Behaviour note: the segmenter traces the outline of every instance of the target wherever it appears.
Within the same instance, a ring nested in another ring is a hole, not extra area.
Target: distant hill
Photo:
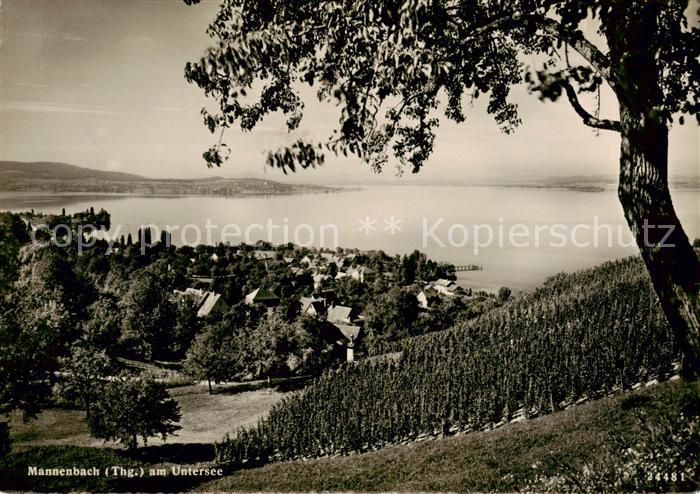
[[[53,162],[34,162],[0,161],[0,176],[2,181],[22,179],[29,180],[87,180],[94,179],[127,182],[146,181],[151,180],[138,175],[119,172],[104,171],[80,167],[63,163]]]
[[[0,161],[0,190],[5,191],[40,192],[74,192],[179,195],[215,195],[232,196],[255,195],[278,195],[337,191],[337,188],[316,185],[283,183],[264,179],[211,177],[194,179],[166,179],[150,178],[128,173],[97,170],[63,163],[49,162],[34,162]]]
[[[583,192],[599,192],[609,189],[616,189],[618,182],[618,178],[613,175],[573,175],[569,176],[550,176],[525,180],[514,179],[509,181],[495,182],[489,185],[509,187],[530,188],[543,188],[564,189]],[[670,188],[678,188],[695,189],[700,188],[700,179],[697,177],[676,175],[669,177]]]

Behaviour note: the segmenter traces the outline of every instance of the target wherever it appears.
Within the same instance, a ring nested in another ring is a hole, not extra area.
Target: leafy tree
[[[504,286],[505,287],[501,287],[498,291],[498,299],[502,302],[503,302],[507,301],[510,297],[512,292],[509,288]]]
[[[59,383],[59,394],[65,399],[70,401],[78,399],[82,404],[89,418],[91,412],[91,406],[99,393],[103,384],[102,380],[109,375],[112,368],[111,361],[104,351],[100,351],[85,344],[78,344],[73,347],[70,356],[59,359],[59,363],[62,373],[62,378]]]
[[[414,251],[411,255],[408,256],[404,255],[401,260],[400,273],[400,277],[404,285],[412,285],[415,281],[418,268],[418,263],[420,258],[418,251]]]
[[[299,349],[296,343],[290,324],[286,322],[282,316],[274,313],[271,317],[263,319],[255,329],[250,333],[248,343],[249,355],[248,359],[249,369],[253,375],[261,377],[278,377],[287,375],[294,370],[293,365],[288,365],[290,359]]]
[[[320,318],[304,317],[297,321],[292,328],[296,342],[297,352],[292,355],[287,361],[290,368],[297,375],[315,374],[319,373],[328,366],[333,355],[333,346],[322,337],[326,322]]]
[[[444,298],[436,296],[431,299],[430,311],[420,314],[418,327],[420,334],[446,329],[455,325],[458,321],[467,319],[471,314],[472,318],[481,313],[469,314],[468,307],[463,301],[461,297]]]
[[[267,310],[264,306],[258,304],[250,305],[240,302],[230,308],[228,313],[224,317],[222,324],[227,327],[229,332],[240,332],[242,329],[247,328],[251,329],[256,327],[261,318],[266,314]]]
[[[47,297],[32,298],[30,303],[22,298],[17,305],[10,307],[0,299],[0,382],[0,414],[6,414],[14,410],[21,410],[26,420],[32,418],[46,405],[51,396],[51,389],[57,364],[57,359],[64,346],[61,335],[65,332],[65,326],[68,315],[64,307]]]
[[[12,298],[0,296],[0,387],[0,415],[5,415],[15,410],[21,411],[25,420],[32,418],[49,403],[58,359],[66,350],[75,336],[76,313],[78,309],[74,303],[80,298],[74,294],[77,286],[73,272],[59,253],[49,248],[28,246],[19,253],[23,263],[17,280],[13,286],[14,290]],[[9,443],[0,437],[0,449],[9,447]],[[0,436],[4,435],[5,426],[0,425]]]
[[[323,340],[321,331],[323,323],[312,318],[304,318],[292,323],[288,323],[281,314],[274,313],[271,317],[263,319],[255,329],[241,339],[244,343],[245,353],[245,364],[249,375],[257,377],[280,377],[318,372],[328,361],[332,348]]]
[[[280,304],[275,308],[276,312],[282,316],[284,320],[288,322],[292,322],[296,320],[299,316],[301,309],[301,305],[297,296],[290,296],[288,297],[282,297],[280,300]]]
[[[33,300],[52,300],[64,307],[74,319],[83,317],[92,291],[90,286],[81,279],[76,272],[68,251],[52,245],[26,245],[20,253],[21,265],[18,281],[14,285],[16,297],[26,301],[29,306],[33,305]],[[66,332],[74,336],[77,332],[74,326],[67,325]]]
[[[20,267],[19,254],[22,245],[29,241],[29,236],[24,225],[18,215],[6,212],[0,213],[0,293],[3,293],[9,289],[18,276]]]
[[[0,458],[2,458],[8,454],[11,450],[12,440],[10,436],[10,431],[9,426],[7,422],[0,422]]]
[[[170,338],[169,331],[173,327],[175,311],[170,297],[169,288],[162,278],[146,270],[142,270],[131,276],[129,289],[121,301],[120,306],[123,314],[121,342],[125,350],[135,356],[148,359],[162,357],[167,347],[166,339]]]
[[[113,440],[123,444],[129,449],[136,449],[140,436],[146,444],[148,438],[160,435],[163,441],[169,436],[181,428],[177,424],[181,416],[179,406],[168,394],[164,384],[143,377],[135,378],[122,377],[105,384],[92,406],[88,421],[91,434],[95,437],[106,441]]]
[[[109,294],[102,294],[88,309],[88,316],[83,325],[82,338],[91,345],[96,348],[105,350],[109,353],[113,353],[116,348],[120,335],[121,319],[117,299]]]
[[[343,304],[355,307],[364,307],[371,298],[371,294],[367,284],[361,282],[350,277],[345,277],[336,281],[334,286],[338,299],[343,301]],[[372,290],[377,293],[382,293],[384,290]]]
[[[367,305],[365,312],[365,327],[368,332],[368,345],[382,341],[395,341],[401,338],[417,335],[418,328],[415,324],[418,318],[418,302],[416,296],[407,288],[394,287],[387,292],[380,295]]]
[[[387,166],[392,153],[401,166],[418,172],[431,154],[437,123],[438,96],[446,96],[445,117],[458,122],[465,121],[463,103],[488,93],[488,111],[505,132],[512,132],[520,122],[516,105],[509,101],[510,87],[523,82],[542,99],[556,100],[564,95],[585,126],[621,134],[619,199],[666,315],[684,354],[684,375],[691,378],[700,368],[700,263],[674,210],[668,185],[668,134],[675,115],[682,125],[685,113],[700,119],[700,30],[688,26],[687,1],[521,0],[498,2],[483,0],[360,0],[352,2],[291,0],[283,2],[244,2],[240,0],[222,0],[220,10],[207,31],[218,42],[197,62],[187,64],[184,75],[220,103],[218,115],[201,110],[205,123],[212,132],[238,124],[248,131],[272,112],[283,111],[289,130],[297,129],[302,118],[303,101],[297,93],[300,82],[316,86],[319,100],[340,103],[342,111],[338,127],[328,141],[317,145],[301,140],[268,155],[267,164],[291,171],[324,163],[324,152],[354,154],[377,171]],[[619,120],[601,118],[598,111],[587,111],[578,96],[599,91],[603,85],[611,89],[619,104]],[[203,155],[209,166],[220,166],[229,154],[222,140]],[[520,54],[535,54],[545,61],[540,71],[525,67]],[[584,32],[584,23],[597,24],[597,33]],[[259,88],[254,99],[247,93],[252,87]],[[184,0],[190,5],[200,0]]]
[[[198,303],[191,297],[177,297],[174,301],[175,321],[167,341],[167,352],[169,357],[181,360],[192,343],[196,335],[200,332],[202,325],[202,319],[197,316]]]
[[[233,335],[225,336],[221,330],[221,325],[208,326],[203,332],[196,336],[186,355],[183,365],[183,370],[186,375],[198,380],[207,380],[209,393],[212,393],[212,381],[219,382],[235,376],[241,369],[241,352],[244,350],[237,346],[237,342]]]

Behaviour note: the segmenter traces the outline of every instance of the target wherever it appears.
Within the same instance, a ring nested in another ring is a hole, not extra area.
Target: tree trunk
[[[663,72],[659,59],[660,47],[659,20],[664,8],[664,2],[640,2],[633,0],[621,0],[613,4],[605,29],[610,52],[612,83],[620,105],[621,156],[618,194],[628,224],[632,230],[662,307],[682,353],[682,376],[689,379],[697,378],[700,369],[700,263],[679,221],[673,206],[668,185],[668,129],[664,95],[661,84]]]
[[[628,224],[632,230],[662,307],[682,353],[682,376],[687,379],[697,378],[700,368],[700,263],[679,221],[673,206],[668,185],[668,129],[651,110],[647,113],[636,111],[621,104],[620,117],[622,138],[619,187],[618,194]]]
[[[212,394],[212,388],[211,379],[209,378],[207,379],[208,383],[208,390],[209,394]]]

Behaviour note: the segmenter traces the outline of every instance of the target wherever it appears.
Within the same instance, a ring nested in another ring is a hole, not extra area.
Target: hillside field
[[[214,394],[208,394],[206,385],[197,384],[170,389],[170,393],[178,403],[182,411],[181,429],[164,444],[214,443],[237,426],[252,425],[286,394],[274,388],[240,390],[236,387],[219,387]],[[19,413],[12,414],[11,425],[14,450],[25,450],[33,446],[61,445],[100,447],[117,447],[115,443],[105,443],[90,436],[85,419],[85,412],[81,410],[58,408],[52,408],[41,412],[35,420],[24,423]],[[152,438],[148,445],[152,446],[163,444],[158,438]]]
[[[111,447],[19,445],[6,460],[0,460],[0,490],[59,491],[110,491],[173,492],[188,489],[195,491],[507,491],[542,490],[535,482],[538,476],[553,477],[581,470],[584,464],[594,465],[604,462],[615,438],[627,438],[637,433],[639,413],[646,413],[653,422],[661,422],[691,408],[700,406],[700,388],[698,384],[674,381],[617,394],[532,420],[509,424],[494,430],[387,447],[376,452],[305,461],[280,462],[259,468],[245,469],[215,480],[187,477],[173,477],[136,479],[99,477],[27,478],[27,466],[60,467],[75,465],[105,467],[115,465],[150,468],[177,465],[201,466],[210,464],[213,453],[212,444],[150,446],[132,454]]]
[[[532,420],[509,424],[493,430],[388,447],[375,452],[322,459],[276,463],[259,468],[242,470],[229,476],[196,487],[201,491],[446,491],[454,492],[475,491],[523,491],[533,486],[540,490],[534,483],[538,476],[554,477],[603,462],[614,438],[619,437],[627,438],[636,433],[639,425],[637,417],[640,412],[646,412],[652,421],[660,421],[689,407],[697,409],[700,404],[700,388],[697,383],[676,382],[669,382],[603,398]],[[700,474],[700,465],[696,465],[696,471]]]

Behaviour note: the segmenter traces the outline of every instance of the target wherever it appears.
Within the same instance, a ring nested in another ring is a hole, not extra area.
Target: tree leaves
[[[295,172],[298,167],[303,168],[314,167],[322,165],[325,158],[318,147],[302,140],[298,140],[290,146],[282,148],[268,154],[266,161],[267,166],[279,168],[283,170],[285,174],[289,171]]]
[[[182,427],[177,424],[181,416],[179,405],[169,395],[163,384],[143,376],[135,378],[120,377],[105,384],[92,407],[87,421],[92,435],[100,439],[118,441],[130,449],[136,449],[138,436],[146,442],[150,437],[159,436],[164,440]]]
[[[239,0],[224,0],[208,32],[219,43],[198,62],[186,64],[186,78],[218,101],[222,115],[205,120],[208,128],[228,127],[238,120],[243,130],[251,130],[268,114],[278,111],[288,114],[287,127],[291,131],[298,127],[304,108],[294,89],[301,83],[315,86],[320,100],[338,103],[342,110],[335,133],[314,153],[293,149],[270,153],[267,164],[291,171],[321,164],[321,149],[337,154],[353,154],[379,172],[393,159],[417,172],[432,153],[436,115],[415,117],[415,99],[434,111],[439,107],[438,94],[448,94],[444,115],[460,123],[465,120],[462,105],[466,88],[473,99],[488,93],[488,110],[504,132],[512,132],[520,123],[516,105],[509,101],[510,88],[523,81],[521,54],[538,54],[546,58],[549,72],[530,88],[544,99],[557,99],[562,92],[561,81],[574,80],[578,91],[596,91],[606,79],[619,90],[625,85],[621,71],[608,73],[612,63],[623,64],[622,55],[596,48],[581,32],[583,24],[595,20],[609,45],[645,2],[627,4],[597,0],[566,2],[551,0],[514,0],[506,3],[481,0],[352,0],[243,2]],[[663,115],[668,121],[675,112],[697,114],[700,107],[700,29],[688,28],[681,1],[666,7],[655,6],[658,22],[653,41],[658,47],[659,82],[664,94]],[[572,45],[592,66],[557,68],[562,45]],[[220,166],[228,155],[215,148],[204,154],[209,165]],[[245,90],[263,85],[262,94],[252,102],[245,100]]]

